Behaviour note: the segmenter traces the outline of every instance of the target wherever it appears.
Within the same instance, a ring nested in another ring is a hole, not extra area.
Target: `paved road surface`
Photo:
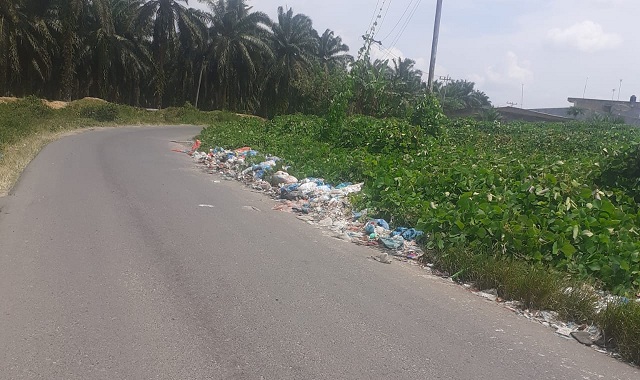
[[[233,182],[214,183],[216,177],[199,172],[187,156],[171,152],[172,140],[187,140],[198,132],[197,127],[103,129],[71,136],[49,145],[28,168],[11,195],[0,200],[0,379],[636,379],[640,379],[638,370],[576,343],[555,336],[552,331],[520,317],[443,280],[426,276],[423,270],[403,264],[384,265],[368,259],[373,251],[323,236],[322,232],[288,214],[270,210],[274,202]]]

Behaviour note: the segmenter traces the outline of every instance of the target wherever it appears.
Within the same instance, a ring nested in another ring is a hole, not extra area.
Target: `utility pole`
[[[620,79],[620,83],[618,91],[618,97],[617,99],[619,102],[620,98],[620,94],[622,83],[622,81],[624,80]]]
[[[616,88],[612,89],[612,101],[614,100],[616,89],[614,89]]]
[[[443,90],[442,101],[442,103],[443,105],[446,98],[446,90],[447,86],[452,80],[452,78],[448,75],[446,76],[440,76],[439,79],[441,81],[444,83]]]
[[[438,45],[440,24],[441,18],[442,4],[442,0],[437,0],[437,5],[435,18],[433,38],[432,42],[431,55],[430,65],[429,70],[428,85],[428,89],[429,93],[433,93],[433,82],[435,70],[437,50]]]
[[[203,57],[203,62],[201,68],[198,84],[196,97],[195,102],[195,108],[198,108],[199,99],[202,80],[204,70],[207,63],[206,59],[204,58]]]
[[[583,100],[585,97],[586,91],[588,83],[589,77],[586,78],[584,89],[583,92]]]

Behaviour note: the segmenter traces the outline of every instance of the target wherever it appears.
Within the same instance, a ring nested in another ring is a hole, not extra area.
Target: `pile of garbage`
[[[210,174],[217,173],[228,179],[239,180],[252,188],[266,193],[278,200],[273,209],[297,214],[299,218],[309,223],[329,229],[334,237],[362,245],[391,250],[391,255],[399,259],[416,260],[425,253],[415,241],[425,234],[412,228],[402,227],[392,229],[387,221],[380,219],[372,219],[367,217],[367,210],[354,211],[349,199],[349,195],[362,191],[363,182],[355,184],[348,182],[333,186],[321,178],[305,178],[300,180],[287,172],[287,168],[279,157],[266,155],[263,160],[256,160],[260,153],[248,147],[232,150],[228,150],[218,147],[211,149],[206,153],[198,150],[200,146],[197,140],[191,150],[183,152],[190,154],[196,161],[205,165]]]

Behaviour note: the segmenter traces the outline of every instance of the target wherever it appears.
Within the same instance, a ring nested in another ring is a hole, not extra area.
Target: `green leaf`
[[[625,271],[629,271],[630,270],[630,266],[629,262],[625,260],[621,260],[620,263],[620,268]]]
[[[567,241],[560,249],[565,255],[567,258],[572,257],[577,251],[575,247],[569,243]]]

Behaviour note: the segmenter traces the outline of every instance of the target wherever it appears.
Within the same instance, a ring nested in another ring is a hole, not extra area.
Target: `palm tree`
[[[283,104],[285,109],[290,107],[293,99],[292,88],[292,82],[299,77],[306,74],[311,70],[313,61],[318,49],[318,40],[317,33],[313,28],[311,19],[303,14],[294,14],[290,7],[286,13],[282,7],[278,7],[278,22],[271,25],[273,33],[272,42],[275,60],[269,72],[270,87],[273,93],[269,96],[276,95]]]
[[[202,17],[202,13],[186,7],[180,3],[188,4],[188,0],[149,0],[140,7],[137,18],[137,24],[140,29],[150,28],[152,32],[152,40],[151,47],[155,63],[156,104],[158,108],[162,107],[164,93],[167,80],[166,69],[167,58],[174,56],[180,43],[191,43],[195,44],[204,37],[202,33],[205,21]]]
[[[393,90],[403,99],[411,98],[420,95],[425,89],[424,83],[422,80],[422,71],[415,69],[415,61],[407,58],[407,59],[398,58],[397,60],[393,58],[393,66],[391,72],[391,78]]]
[[[269,43],[269,34],[267,27],[272,23],[269,17],[263,12],[251,12],[251,7],[246,6],[246,0],[212,0],[207,2],[213,12],[209,33],[210,39],[204,52],[211,76],[215,78],[217,100],[220,107],[235,110],[252,110],[256,108],[259,74],[266,65],[265,61],[273,58],[273,53]]]
[[[491,103],[487,95],[483,92],[475,89],[475,83],[464,80],[456,80],[445,85],[441,82],[436,82],[434,88],[435,92],[440,99],[444,110],[449,111],[474,108],[479,108],[491,106]]]
[[[49,27],[43,18],[27,13],[28,5],[24,0],[0,0],[0,94],[9,92],[9,82],[18,82],[27,76],[22,75],[25,71],[32,72],[42,81],[48,78],[51,72],[52,60],[49,47],[55,43]]]
[[[335,36],[333,31],[326,29],[322,36],[319,37],[318,51],[317,55],[321,64],[325,70],[336,67],[346,69],[347,65],[353,62],[353,57],[348,54],[349,48],[346,44],[342,43],[341,37]]]
[[[129,102],[139,105],[139,85],[144,75],[149,74],[152,61],[147,45],[143,39],[135,35],[132,27],[135,15],[142,5],[142,0],[108,0],[109,23],[98,24],[88,37],[89,45],[93,46],[93,51],[91,57],[91,63],[94,68],[94,77],[98,91],[101,97],[116,101],[120,101],[124,93],[129,93]]]

